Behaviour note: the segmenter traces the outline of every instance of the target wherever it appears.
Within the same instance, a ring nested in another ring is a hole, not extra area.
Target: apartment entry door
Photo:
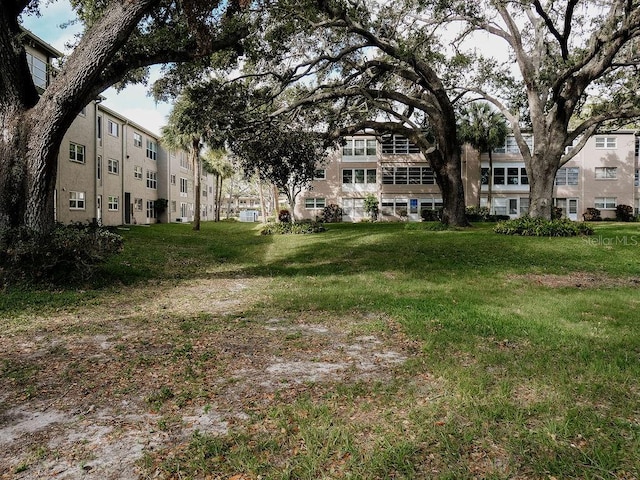
[[[554,205],[562,210],[562,216],[574,221],[578,220],[578,198],[557,198]]]

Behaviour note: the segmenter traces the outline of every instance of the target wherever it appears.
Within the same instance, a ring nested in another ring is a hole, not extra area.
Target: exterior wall
[[[84,114],[78,115],[63,138],[58,158],[58,173],[56,183],[56,199],[55,208],[56,220],[62,223],[80,222],[85,223],[96,219],[96,167],[95,114],[97,106],[93,101],[86,108]],[[77,202],[79,193],[85,199],[81,207]],[[78,150],[80,146],[84,152],[80,158]],[[74,154],[69,154],[72,149]]]
[[[362,207],[364,196],[374,194],[380,202],[380,219],[419,221],[422,209],[435,209],[442,205],[439,189],[429,176],[418,179],[418,168],[423,174],[429,165],[420,153],[382,153],[381,143],[376,142],[376,155],[362,156],[344,155],[344,150],[334,152],[325,166],[325,179],[313,181],[310,190],[303,192],[296,206],[296,218],[315,218],[322,213],[322,206],[335,203],[344,209],[343,221],[358,221],[366,217]],[[599,208],[603,218],[615,218],[615,206],[622,204],[631,205],[640,214],[640,185],[638,159],[639,140],[633,131],[619,131],[614,133],[598,134],[590,138],[584,148],[560,170],[556,179],[554,204],[563,210],[563,215],[574,220],[582,220],[586,208]],[[504,147],[493,152],[492,213],[514,218],[526,214],[529,206],[529,183],[523,160],[513,140],[509,138]],[[467,145],[462,150],[462,167],[466,201],[469,206],[487,206],[488,184],[481,184],[483,169],[488,170],[489,164],[488,154],[480,154]],[[349,182],[350,174],[344,175],[345,170],[376,170],[376,183],[361,183]],[[348,137],[347,141],[355,139],[374,139],[373,135]],[[397,174],[393,182],[388,181],[391,170]],[[398,182],[398,171],[402,175]]]

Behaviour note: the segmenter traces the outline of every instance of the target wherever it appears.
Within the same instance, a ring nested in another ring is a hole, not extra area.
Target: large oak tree
[[[155,64],[179,64],[183,62],[198,62],[203,68],[210,64],[214,53],[230,51],[226,58],[233,58],[241,49],[241,41],[247,34],[247,26],[242,20],[244,12],[241,0],[222,1],[218,0],[74,0],[72,4],[85,26],[84,32],[45,90],[39,93],[32,80],[27,63],[20,20],[21,15],[31,13],[45,3],[34,0],[3,0],[0,7],[0,232],[9,228],[24,226],[38,232],[46,232],[54,226],[54,193],[58,153],[63,136],[78,113],[104,90],[116,84],[144,79],[146,67]]]
[[[640,83],[640,1],[636,0],[492,0],[475,6],[466,1],[446,2],[442,22],[462,21],[470,33],[481,31],[498,39],[506,45],[511,57],[503,62],[491,58],[490,52],[485,52],[485,61],[480,63],[476,78],[466,84],[469,89],[479,93],[498,107],[510,122],[527,169],[530,182],[530,216],[551,218],[554,180],[557,170],[577,154],[591,135],[600,130],[617,128],[640,117],[640,98],[637,94]],[[523,126],[533,132],[534,148],[530,149],[523,135]],[[474,46],[484,37],[471,37],[476,39]]]

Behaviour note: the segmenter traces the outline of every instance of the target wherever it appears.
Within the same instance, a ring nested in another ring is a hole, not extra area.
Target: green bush
[[[633,208],[629,205],[619,204],[616,208],[616,220],[624,222],[629,222],[634,221]]]
[[[41,234],[26,228],[11,229],[0,233],[0,282],[4,284],[29,283],[51,283],[59,285],[79,284],[87,281],[94,275],[98,265],[104,262],[111,256],[121,251],[123,247],[123,238],[109,229],[95,224],[85,224],[78,223],[69,225],[57,224],[51,233]]]
[[[325,229],[322,223],[314,221],[299,221],[301,222],[285,223],[266,223],[261,229],[260,234],[265,235],[292,234],[307,234],[323,232]]]
[[[323,208],[323,212],[320,218],[322,222],[327,223],[337,223],[342,222],[343,212],[342,208],[335,204],[330,204]]]
[[[441,208],[433,210],[429,209],[425,209],[421,210],[420,214],[421,214],[422,221],[427,222],[437,221],[441,221],[442,217],[442,210]]]
[[[596,208],[591,207],[586,209],[586,211],[583,215],[583,219],[586,221],[601,221],[602,219],[600,210]]]
[[[472,222],[489,221],[490,211],[488,207],[467,206],[465,210],[465,214],[468,220]]]
[[[585,223],[579,222],[574,222],[566,218],[560,219],[548,220],[540,218],[532,218],[527,216],[498,223],[494,229],[495,233],[507,235],[535,236],[558,237],[564,237],[582,235],[589,235],[593,234],[593,229]]]

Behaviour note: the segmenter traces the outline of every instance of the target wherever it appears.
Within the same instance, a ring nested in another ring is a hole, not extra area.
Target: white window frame
[[[115,175],[119,175],[120,167],[119,163],[120,163],[118,159],[109,158],[108,161],[108,173]]]
[[[318,181],[321,180],[326,180],[326,169],[316,169],[314,173],[314,180]]]
[[[170,177],[170,181],[171,185],[176,185],[176,176],[175,174],[171,174]]]
[[[72,142],[70,142],[69,147],[69,160],[76,163],[85,164],[86,162],[86,146]]]
[[[595,149],[617,149],[617,137],[595,136]]]
[[[595,197],[594,204],[595,208],[602,210],[615,210],[617,206],[617,197]]]
[[[146,205],[146,217],[149,218],[157,218],[157,213],[155,207],[155,202],[152,200],[147,200]]]
[[[577,186],[579,183],[579,167],[563,167],[558,169],[554,183],[557,186]]]
[[[108,119],[107,126],[108,134],[111,136],[115,137],[119,137],[119,130],[120,124],[111,120],[112,119]]]
[[[325,208],[326,204],[326,198],[322,197],[313,197],[309,198],[305,198],[305,209],[320,209]]]
[[[188,196],[188,179],[184,177],[180,177],[180,196],[184,197]]]
[[[48,75],[47,71],[48,67],[47,62],[43,61],[41,58],[37,57],[30,53],[26,51],[26,56],[28,65],[34,85],[43,89],[43,90],[47,88],[48,80]]]
[[[86,197],[85,192],[75,191],[69,191],[69,210],[86,210]]]
[[[146,175],[146,184],[147,188],[157,190],[157,171],[155,171],[147,170]]]
[[[617,167],[595,167],[595,180],[613,180],[617,179]]]
[[[133,145],[138,148],[141,148],[142,146],[142,142],[143,138],[141,134],[137,132],[133,132]]]
[[[147,139],[146,144],[146,157],[150,159],[155,161],[157,160],[158,146],[157,142],[153,141],[154,140]]]
[[[118,211],[119,209],[119,197],[117,196],[108,196],[108,210],[111,211]]]
[[[134,210],[137,211],[142,211],[143,205],[143,199],[141,198],[134,198]]]
[[[137,180],[142,180],[143,176],[143,171],[142,166],[139,165],[135,165],[134,168],[134,178]]]

